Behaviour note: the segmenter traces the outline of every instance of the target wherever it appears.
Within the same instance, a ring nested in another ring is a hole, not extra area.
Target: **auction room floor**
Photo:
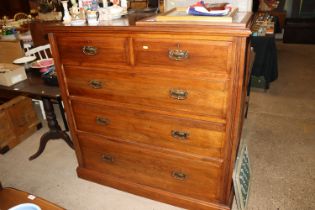
[[[253,210],[315,210],[315,204],[315,60],[315,45],[299,45],[278,43],[279,79],[271,83],[270,89],[266,92],[254,90],[251,93],[249,112],[248,117],[245,123],[243,135],[248,144],[253,174],[248,209]],[[61,140],[50,141],[42,155],[33,161],[28,161],[28,157],[37,150],[40,136],[48,129],[44,127],[22,143],[4,155],[0,155],[0,180],[4,187],[14,187],[42,197],[70,210],[174,210],[179,208],[100,185],[78,178],[76,174],[77,163],[74,152]]]

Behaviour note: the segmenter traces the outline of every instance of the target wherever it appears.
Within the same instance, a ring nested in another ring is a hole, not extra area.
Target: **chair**
[[[46,44],[46,45],[39,46],[31,49],[26,50],[25,55],[28,56],[35,56],[40,59],[47,59],[51,57],[51,53],[50,44]],[[49,55],[48,53],[49,51]]]
[[[14,16],[14,20],[17,21],[23,19],[28,19],[28,15],[25,13],[19,12],[21,13],[16,13]]]
[[[25,52],[28,52],[32,47],[32,45],[28,43],[22,43],[23,47]]]
[[[45,44],[47,45],[44,45],[29,49],[30,48],[26,48],[28,46],[23,46],[27,49],[25,49],[25,56],[36,56],[39,60],[51,58],[51,51],[50,44]],[[60,96],[59,98],[57,98],[55,103],[57,103],[59,107],[61,115],[63,120],[64,126],[66,131],[68,131],[68,127],[66,118],[64,112],[63,104]],[[39,103],[44,120],[45,119],[46,119],[45,111],[41,100],[33,99],[33,101]]]

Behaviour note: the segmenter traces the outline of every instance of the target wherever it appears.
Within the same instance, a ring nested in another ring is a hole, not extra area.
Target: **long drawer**
[[[79,36],[71,36],[62,36],[58,37],[58,47],[62,65],[63,64],[69,64],[83,66],[113,66],[118,65],[127,66],[129,63],[129,52],[127,47],[128,42],[126,37],[102,36],[93,35]]]
[[[170,192],[187,196],[207,201],[219,200],[221,182],[221,165],[216,165],[203,161],[192,159],[188,159],[181,157],[150,150],[119,142],[103,139],[97,136],[82,134],[78,134],[83,160],[83,167],[92,170],[112,176],[140,184],[152,187]]]
[[[122,108],[72,101],[72,106],[75,118],[76,126],[78,130],[84,131],[92,133],[97,133],[108,137],[127,140],[161,148],[178,151],[200,156],[205,156],[202,158],[222,158],[222,149],[225,144],[225,133],[219,131],[211,130],[211,125],[206,122],[194,121],[186,119],[181,119],[149,112],[139,111],[126,108]]]
[[[231,69],[232,47],[232,42],[224,41],[198,40],[172,39],[164,39],[134,38],[135,64],[137,66],[164,66],[168,68],[179,69],[184,69],[194,71],[201,71],[205,70],[214,72],[229,73]]]
[[[175,78],[170,75],[170,77],[161,77],[149,72],[123,72],[107,69],[100,70],[83,68],[69,66],[65,66],[65,71],[67,84],[70,95],[82,96],[92,98],[117,101],[124,103],[131,103],[156,107],[160,109],[175,110],[206,116],[216,117],[221,119],[225,119],[228,99],[228,82],[225,80],[208,80],[196,79],[189,77],[183,78],[181,77]]]

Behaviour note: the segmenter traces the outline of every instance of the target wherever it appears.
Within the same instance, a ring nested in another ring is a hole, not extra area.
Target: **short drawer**
[[[123,37],[103,36],[99,36],[88,35],[84,36],[58,36],[57,39],[58,47],[62,64],[70,64],[82,66],[101,66],[124,65],[128,65],[129,61],[128,57],[127,38]]]
[[[203,161],[196,159],[187,159],[179,156],[175,156],[161,152],[145,149],[132,145],[100,138],[101,137],[83,134],[79,134],[79,142],[83,159],[84,168],[97,171],[101,173],[130,181],[136,183],[178,194],[187,196],[201,200],[219,200],[219,193],[221,186],[220,178],[222,174],[222,166]]]
[[[220,131],[211,130],[211,126],[209,123],[181,118],[177,118],[163,115],[152,112],[146,112],[125,108],[121,108],[103,105],[95,105],[95,104],[72,101],[72,105],[77,129],[83,131],[100,134],[112,138],[135,142],[170,150],[178,151],[200,156],[205,156],[201,158],[213,158],[218,159],[222,157],[221,151],[225,144],[225,133]]]
[[[228,81],[224,80],[209,80],[195,79],[190,77],[182,78],[170,76],[168,77],[163,77],[145,72],[120,72],[113,70],[108,70],[85,69],[71,66],[65,68],[66,79],[70,95],[81,96],[100,99],[116,101],[124,103],[131,103],[153,107],[165,110],[178,110],[182,112],[192,113],[198,115],[216,117],[221,119],[225,119],[228,99]]]
[[[173,39],[146,39],[134,38],[135,64],[137,66],[161,66],[174,69],[189,70],[197,72],[200,71],[229,73],[231,68],[232,50],[232,43],[227,41],[194,40],[179,40],[175,38]]]

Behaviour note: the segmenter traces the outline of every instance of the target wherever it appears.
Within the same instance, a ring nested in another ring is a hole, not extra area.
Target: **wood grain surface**
[[[64,210],[64,208],[60,207],[59,206],[54,204],[39,197],[33,196],[32,194],[32,199],[29,198],[29,193],[12,188],[4,188],[1,190],[0,188],[0,209],[1,209],[5,210],[22,203],[32,203],[37,205],[43,210]]]
[[[45,29],[51,32],[50,38],[62,95],[66,110],[79,164],[77,171],[80,177],[119,189],[188,209],[209,210],[230,209],[233,201],[232,174],[242,128],[248,75],[248,61],[250,13],[241,15],[237,13],[231,24],[212,23],[205,27],[201,24],[175,24],[151,23],[121,27],[112,25],[95,27],[68,27],[60,25],[50,25]],[[86,54],[82,51],[85,46],[91,46]]]

